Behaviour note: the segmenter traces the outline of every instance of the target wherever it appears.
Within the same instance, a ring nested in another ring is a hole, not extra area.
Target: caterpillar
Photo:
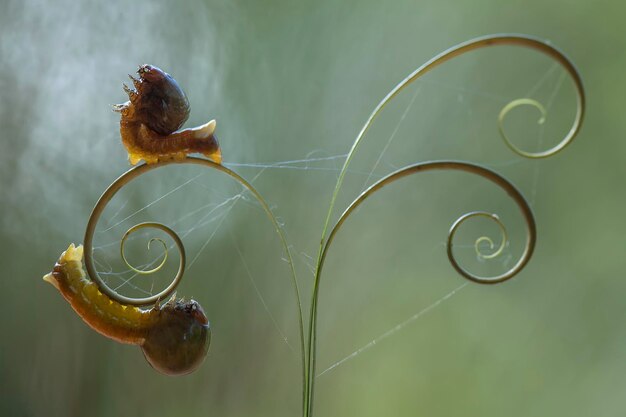
[[[180,375],[190,373],[200,366],[207,354],[211,337],[210,324],[200,304],[193,300],[187,301],[173,297],[162,306],[157,302],[154,307],[147,309],[121,304],[101,292],[96,284],[87,278],[83,266],[83,246],[71,244],[61,255],[51,272],[42,278],[57,288],[77,314],[92,328],[101,334],[120,343],[138,345],[151,366],[158,371],[168,375]]]
[[[143,159],[148,164],[170,159],[181,160],[191,153],[200,153],[217,163],[221,163],[221,150],[214,133],[216,126],[215,120],[194,128],[178,130],[188,118],[190,110],[187,97],[174,78],[162,70],[152,65],[141,65],[137,71],[139,79],[129,75],[135,89],[122,85],[130,100],[122,104],[113,105],[113,110],[121,114],[120,131],[122,142],[128,153],[129,162],[134,165]]]

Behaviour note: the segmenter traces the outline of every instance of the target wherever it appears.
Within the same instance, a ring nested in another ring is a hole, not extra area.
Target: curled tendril
[[[499,229],[501,234],[500,245],[494,252],[495,245],[492,239],[487,236],[482,236],[476,239],[474,245],[475,251],[478,257],[485,260],[493,259],[499,256],[503,251],[508,241],[508,236],[506,228],[500,219],[496,214],[485,212],[471,212],[462,216],[454,222],[449,232],[447,242],[447,246],[449,249],[449,257],[452,252],[453,240],[458,228],[466,221],[472,218],[479,217],[483,217],[495,222]],[[486,255],[481,249],[481,243],[487,243],[492,252]],[[451,262],[455,258],[451,257]]]
[[[496,283],[504,281],[511,278],[515,275],[524,267],[525,263],[516,265],[508,271],[501,275],[494,277],[479,277],[469,272],[458,263],[453,252],[453,240],[458,229],[464,222],[472,218],[483,217],[495,222],[499,229],[501,234],[500,246],[490,254],[486,254],[481,251],[480,244],[487,243],[492,251],[495,246],[493,240],[487,236],[481,236],[475,241],[474,246],[476,253],[479,258],[487,260],[496,258],[503,252],[508,240],[508,236],[506,228],[500,219],[496,214],[480,211],[465,214],[457,219],[452,225],[448,234],[447,243],[447,253],[449,261],[459,274],[475,282],[484,283]],[[528,207],[526,202],[523,198],[515,201],[520,207],[520,202],[527,207],[521,209],[525,216],[528,233],[536,235],[534,220],[532,220],[532,213]],[[525,250],[520,260],[521,262],[526,257],[526,262],[531,258],[535,237],[532,242],[533,247],[529,247],[530,243],[527,241]],[[499,181],[507,181],[500,177],[499,179],[489,178],[500,185]],[[491,171],[489,175],[498,175]],[[530,220],[526,215],[531,215]],[[531,226],[528,226],[530,221]]]
[[[120,254],[124,262],[130,269],[138,274],[146,275],[158,272],[164,266],[167,261],[168,255],[168,249],[165,241],[159,238],[151,238],[148,242],[147,246],[148,252],[151,248],[151,243],[154,241],[158,241],[162,245],[164,252],[163,258],[157,267],[147,270],[142,270],[135,267],[127,260],[124,249],[125,248],[125,244],[130,234],[140,229],[151,227],[158,228],[165,231],[172,237],[175,235],[175,232],[159,223],[140,223],[128,229],[125,233],[121,240],[120,247]]]
[[[174,240],[180,255],[179,267],[176,275],[168,287],[158,294],[144,298],[134,298],[126,297],[109,288],[95,269],[93,257],[93,239],[98,222],[105,208],[118,191],[133,180],[146,173],[163,166],[174,164],[192,164],[214,169],[229,176],[250,192],[257,200],[271,222],[279,238],[289,265],[292,284],[294,289],[298,310],[301,360],[302,360],[302,387],[303,407],[306,402],[307,373],[303,318],[300,292],[290,247],[279,224],[266,201],[252,185],[236,173],[222,165],[206,159],[192,157],[188,157],[182,160],[171,160],[149,165],[145,164],[134,167],[123,174],[106,189],[94,207],[88,221],[84,239],[84,258],[87,274],[98,286],[101,291],[112,299],[124,304],[142,306],[149,305],[164,299],[174,292],[184,275],[186,258],[184,246],[178,235],[170,228],[160,223],[152,222],[140,223],[128,229],[121,240],[120,250],[122,258],[127,265],[136,272],[144,274],[155,272],[163,266],[167,259],[167,247],[161,239],[153,238],[147,244],[155,240],[162,242],[165,249],[165,255],[160,265],[150,270],[139,270],[131,265],[126,259],[124,252],[125,242],[130,234],[140,229],[147,228],[156,228],[166,233]]]
[[[522,150],[513,143],[505,133],[504,124],[504,120],[509,112],[514,109],[521,106],[531,106],[537,109],[541,115],[537,122],[540,125],[546,122],[547,112],[541,103],[535,100],[527,98],[521,98],[512,101],[502,108],[498,117],[498,126],[501,136],[508,147],[517,154],[526,158],[535,159],[547,157],[555,154],[565,147],[571,140],[561,142],[552,148],[544,151],[536,152],[530,152]]]
[[[502,242],[499,248],[491,255],[478,254],[485,258],[493,258],[502,252],[507,240],[506,228],[497,215],[481,211],[467,213],[457,219],[452,225],[447,237],[447,251],[450,262],[460,274],[471,281],[487,284],[501,282],[513,277],[526,265],[534,250],[536,239],[536,226],[532,212],[527,202],[521,193],[516,187],[503,177],[491,170],[482,166],[465,162],[451,161],[431,161],[408,166],[388,175],[374,184],[357,197],[343,213],[335,225],[331,230],[320,261],[320,271],[323,266],[326,256],[336,234],[347,219],[367,198],[384,187],[402,178],[421,172],[440,170],[452,170],[461,171],[477,175],[494,183],[506,192],[514,201],[522,214],[526,227],[527,236],[524,251],[517,263],[510,269],[502,274],[494,277],[486,277],[478,276],[468,271],[459,265],[453,253],[453,239],[460,225],[471,218],[480,217],[486,217],[496,222],[502,234]],[[493,241],[489,238],[483,236],[476,241],[475,247],[483,241],[489,241],[493,246]]]
[[[160,265],[150,270],[140,270],[131,265],[126,258],[124,251],[125,243],[130,234],[140,229],[147,228],[153,228],[161,230],[168,234],[173,240],[179,252],[179,266],[175,276],[167,287],[160,292],[149,297],[137,298],[128,297],[118,293],[106,285],[104,281],[96,271],[93,260],[93,237],[98,222],[102,213],[110,201],[121,188],[140,175],[150,170],[143,166],[131,169],[122,175],[107,188],[94,207],[87,224],[84,240],[85,254],[85,265],[88,276],[98,285],[100,291],[112,299],[126,305],[145,306],[153,304],[165,299],[174,293],[184,274],[186,259],[184,246],[179,236],[171,229],[163,224],[154,222],[140,223],[129,228],[121,239],[120,248],[121,257],[127,266],[137,273],[142,274],[151,274],[161,269],[167,260],[167,247],[163,241],[166,253]]]

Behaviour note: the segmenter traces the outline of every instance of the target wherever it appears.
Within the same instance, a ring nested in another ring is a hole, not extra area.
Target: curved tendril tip
[[[383,188],[402,178],[422,172],[441,170],[453,170],[465,172],[477,175],[490,181],[505,191],[514,201],[518,207],[524,219],[527,235],[524,251],[517,263],[509,270],[499,275],[492,277],[485,277],[476,275],[461,267],[454,255],[453,248],[453,240],[459,227],[467,220],[478,217],[484,217],[496,222],[501,234],[501,244],[495,252],[488,255],[481,252],[479,246],[481,242],[487,242],[494,246],[491,238],[484,236],[478,238],[475,242],[475,249],[480,257],[487,259],[493,258],[501,254],[508,240],[508,236],[504,225],[497,215],[481,211],[467,213],[461,216],[453,223],[448,234],[446,246],[449,260],[460,274],[471,281],[487,284],[505,281],[516,275],[528,262],[534,250],[536,239],[536,226],[532,210],[519,190],[510,182],[494,171],[476,164],[456,161],[431,161],[408,166],[388,175],[371,186],[355,199],[350,206],[346,209],[330,232],[320,260],[319,267],[321,271],[329,249],[337,233],[350,215],[369,197]]]
[[[127,260],[124,249],[129,235],[139,229],[149,227],[154,227],[155,223],[141,223],[128,229],[122,238],[120,244],[120,255],[125,264],[135,273],[145,275],[151,274],[159,271],[166,264],[168,257],[168,249],[165,241],[159,238],[151,238],[148,242],[147,246],[148,252],[151,248],[151,243],[154,241],[158,241],[163,246],[164,254],[160,264],[154,268],[147,270],[142,270],[135,267]],[[176,234],[171,229],[167,228],[169,231],[167,233],[172,237],[171,233]],[[160,226],[167,227],[159,223]],[[163,298],[167,297],[166,294]]]
[[[557,153],[565,147],[573,138],[565,139],[558,144],[548,150],[537,152],[530,152],[522,150],[514,144],[506,134],[504,127],[504,121],[508,113],[515,108],[526,105],[534,107],[539,111],[541,115],[537,122],[540,125],[545,123],[547,116],[547,111],[541,103],[533,99],[525,98],[521,98],[512,101],[502,108],[498,117],[498,128],[501,136],[507,146],[514,152],[521,156],[532,159],[542,158],[551,156]]]
[[[474,246],[475,251],[477,256],[481,259],[487,260],[496,258],[502,253],[508,242],[508,234],[504,225],[500,219],[496,214],[485,212],[471,212],[460,217],[453,225],[448,235],[447,246],[451,247],[453,243],[453,238],[457,228],[468,219],[478,217],[483,217],[495,222],[498,227],[501,234],[500,243],[499,247],[494,251],[495,244],[491,238],[487,236],[482,236],[476,239]],[[488,254],[484,253],[481,248],[481,243],[486,243],[492,252]]]

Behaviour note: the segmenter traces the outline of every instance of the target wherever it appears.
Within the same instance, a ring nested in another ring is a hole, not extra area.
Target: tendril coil
[[[94,266],[93,253],[93,239],[99,219],[107,205],[120,189],[139,176],[154,169],[155,165],[144,165],[131,169],[114,181],[104,192],[94,207],[87,223],[84,240],[85,253],[84,258],[86,270],[91,279],[96,282],[100,290],[110,298],[126,305],[145,306],[157,303],[173,294],[180,282],[184,274],[186,262],[186,255],[184,245],[177,233],[167,226],[156,222],[144,222],[133,226],[125,232],[120,242],[120,255],[127,266],[137,273],[145,275],[151,274],[160,270],[168,259],[167,245],[161,239],[153,238],[148,242],[148,250],[152,241],[156,240],[161,242],[165,250],[164,257],[157,267],[147,270],[140,270],[131,265],[127,259],[124,250],[126,241],[131,234],[139,230],[149,228],[161,230],[167,234],[174,242],[179,253],[179,265],[175,276],[167,287],[158,293],[148,297],[136,298],[124,296],[109,287],[100,276]]]
[[[257,200],[271,222],[280,239],[291,274],[291,279],[297,301],[300,335],[300,346],[302,362],[302,386],[303,404],[305,395],[306,379],[304,327],[300,293],[291,251],[284,234],[276,218],[262,195],[247,181],[236,173],[222,165],[206,159],[191,157],[178,161],[174,160],[160,162],[156,164],[143,164],[130,169],[114,181],[103,193],[94,207],[88,221],[84,238],[84,260],[87,273],[103,293],[122,304],[141,306],[147,306],[164,300],[172,294],[180,283],[185,271],[186,257],[184,245],[176,232],[164,224],[155,222],[146,222],[137,224],[129,228],[124,234],[120,243],[120,254],[124,262],[135,272],[144,275],[153,273],[161,269],[167,260],[168,256],[167,246],[161,238],[151,238],[148,243],[148,250],[152,241],[159,241],[164,249],[164,256],[159,265],[149,270],[141,270],[131,265],[126,258],[124,251],[126,241],[131,234],[139,230],[149,228],[160,230],[166,233],[174,242],[179,254],[179,265],[175,276],[169,285],[160,292],[149,297],[141,298],[131,298],[120,294],[108,287],[95,268],[93,256],[93,239],[99,219],[106,207],[119,190],[132,181],[144,174],[164,166],[174,164],[192,164],[214,169],[232,178],[250,192]]]
[[[480,217],[485,217],[496,222],[502,234],[502,243],[496,251],[490,255],[478,254],[484,258],[493,258],[503,251],[507,235],[505,227],[497,215],[485,212],[470,212],[459,217],[452,225],[447,237],[446,247],[449,260],[458,273],[469,280],[479,283],[490,284],[502,282],[511,278],[521,271],[530,259],[534,250],[536,241],[536,224],[530,207],[520,191],[510,182],[494,171],[476,164],[457,161],[431,161],[407,166],[390,174],[375,183],[357,197],[343,213],[330,232],[320,263],[320,270],[323,266],[328,251],[337,233],[352,213],[369,197],[384,187],[408,176],[423,172],[441,170],[453,170],[465,172],[477,175],[490,181],[502,189],[514,200],[522,215],[525,223],[527,236],[523,253],[517,263],[507,271],[494,277],[485,277],[476,275],[463,268],[456,259],[453,252],[453,240],[460,225],[471,218]],[[491,238],[484,236],[477,239],[475,243],[475,249],[479,251],[478,245],[485,240],[493,245]]]
[[[93,209],[88,221],[84,237],[85,257],[85,264],[87,272],[92,280],[97,283],[103,293],[115,300],[128,305],[146,306],[165,299],[173,293],[180,282],[185,271],[186,256],[184,245],[176,232],[164,224],[155,222],[143,222],[130,227],[124,234],[120,242],[120,255],[125,264],[136,273],[147,275],[159,271],[165,264],[169,256],[167,246],[161,238],[151,238],[148,242],[148,251],[152,242],[157,241],[163,246],[164,250],[163,258],[157,267],[146,270],[142,270],[135,267],[127,260],[124,250],[127,239],[133,233],[146,228],[156,229],[165,232],[174,242],[180,256],[179,267],[174,278],[166,288],[153,296],[142,298],[134,298],[126,297],[109,288],[95,269],[93,257],[93,239],[99,219],[106,207],[119,190],[132,181],[142,175],[166,165],[177,164],[195,164],[215,169],[228,175],[248,189],[259,201],[282,238],[284,237],[278,223],[263,198],[254,187],[236,173],[221,165],[205,159],[191,157],[178,161],[171,160],[149,165],[145,164],[132,168],[115,180],[105,191],[99,199]],[[293,264],[290,249],[284,244],[289,264]]]
[[[448,236],[447,247],[451,247],[455,233],[459,226],[465,221],[471,218],[480,217],[484,217],[496,223],[501,233],[501,243],[497,249],[493,251],[495,245],[493,241],[490,237],[486,236],[479,237],[474,244],[475,251],[478,258],[485,260],[493,259],[500,255],[503,251],[508,241],[508,234],[504,225],[500,219],[496,214],[485,212],[472,212],[460,217],[452,226]],[[489,254],[483,253],[480,246],[483,242],[487,243],[493,252]]]
[[[536,152],[530,152],[522,150],[513,143],[507,135],[504,128],[504,120],[511,110],[523,106],[531,106],[535,108],[540,112],[541,116],[536,123],[540,125],[545,123],[547,116],[547,111],[541,103],[535,100],[527,98],[521,98],[512,101],[503,107],[498,116],[498,126],[499,132],[506,145],[514,152],[521,156],[532,159],[536,159],[551,156],[558,152],[570,143],[573,137],[569,138],[567,137],[554,147],[544,151]]]

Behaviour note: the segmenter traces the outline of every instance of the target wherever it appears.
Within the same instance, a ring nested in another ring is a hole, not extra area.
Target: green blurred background
[[[343,157],[375,104],[401,79],[436,53],[471,37],[498,32],[524,32],[549,40],[566,52],[581,70],[588,95],[588,115],[581,134],[567,150],[547,160],[527,161],[512,153],[497,136],[496,115],[509,100],[530,96],[548,107],[548,121],[540,127],[533,109],[519,109],[506,124],[518,146],[537,150],[555,144],[570,126],[576,106],[571,83],[555,63],[533,51],[507,46],[478,51],[451,61],[418,81],[392,102],[368,134],[348,174],[334,219],[367,184],[405,164],[432,159],[461,159],[484,164],[512,180],[527,197],[535,213],[539,232],[536,254],[526,269],[513,280],[496,286],[465,285],[445,259],[446,230],[457,217],[468,210],[496,211],[507,225],[512,239],[504,254],[492,262],[478,262],[471,242],[482,233],[497,237],[494,226],[480,221],[468,226],[460,237],[458,254],[468,268],[481,273],[499,273],[513,264],[525,239],[518,211],[505,194],[479,179],[456,173],[425,174],[396,183],[369,200],[346,224],[329,255],[321,287],[318,374],[365,345],[370,347],[317,378],[315,411],[318,416],[622,416],[626,405],[625,256],[623,103],[626,38],[622,22],[626,7],[619,1],[409,1],[123,2],[23,1],[3,0],[0,4],[0,181],[1,199],[0,408],[1,416],[297,416],[300,412],[300,377],[296,306],[279,241],[259,207],[236,183],[212,171],[179,166],[160,169],[125,188],[107,210],[96,238],[96,254],[111,285],[130,294],[153,291],[165,278],[136,278],[124,285],[117,244],[125,229],[142,220],[168,223],[184,236],[192,264],[178,292],[201,301],[213,327],[213,345],[199,372],[176,379],[153,372],[136,347],[119,345],[89,330],[54,289],[40,279],[70,242],[81,243],[89,213],[103,189],[129,167],[118,135],[118,117],[108,105],[126,100],[120,85],[140,63],[153,63],[173,75],[186,91],[192,105],[189,127],[216,117],[226,165],[255,183],[281,221],[292,246],[306,311],[322,223]],[[137,235],[132,259],[150,261],[143,249],[146,236]],[[422,315],[383,340],[377,337],[426,309]]]

